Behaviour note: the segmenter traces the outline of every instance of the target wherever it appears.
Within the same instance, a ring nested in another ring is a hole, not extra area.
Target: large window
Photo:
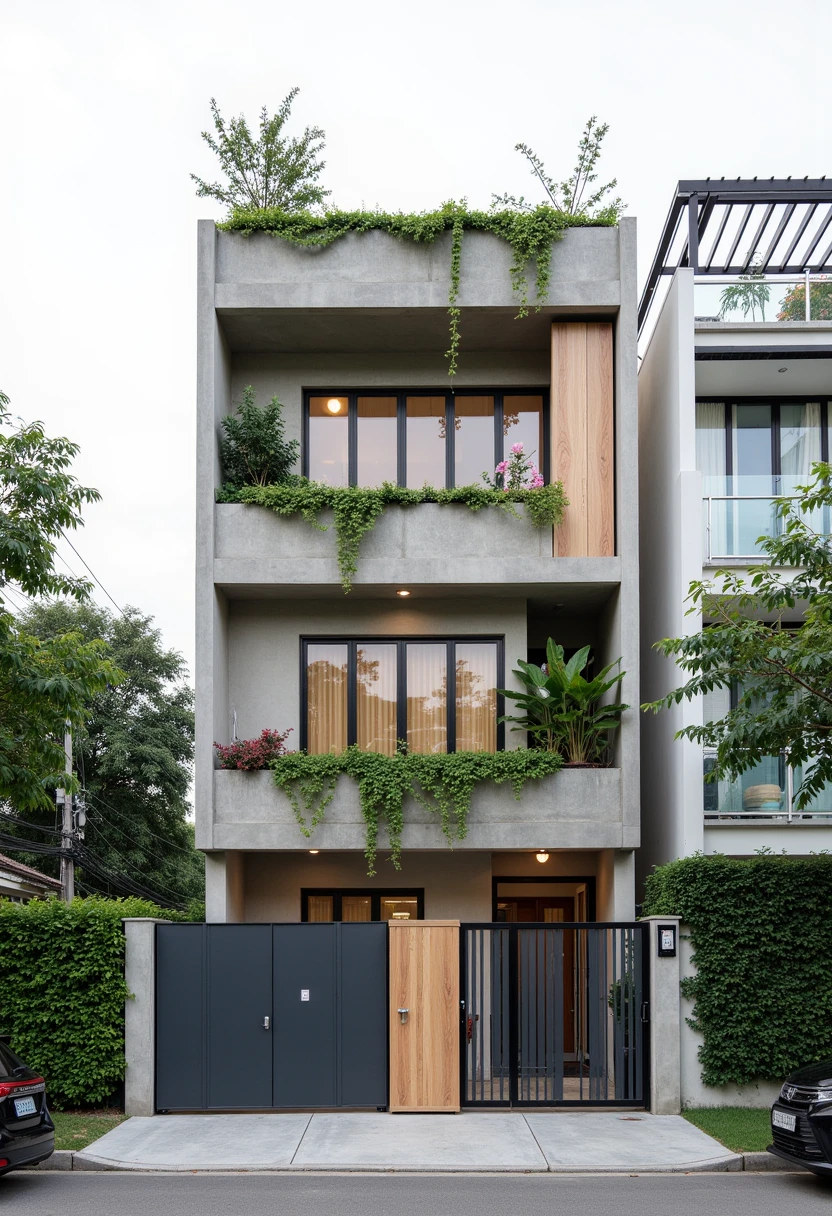
[[[354,743],[365,751],[394,755],[398,740],[406,740],[409,750],[418,753],[442,753],[459,750],[495,752],[503,747],[505,729],[496,720],[503,711],[497,689],[503,685],[503,647],[500,639],[404,639],[349,640],[309,639],[302,640],[303,688],[302,745],[310,754],[339,753]]]
[[[412,488],[481,485],[483,472],[492,477],[496,465],[509,455],[512,445],[520,443],[548,481],[548,394],[542,390],[441,393],[427,391],[329,392],[317,390],[306,394],[302,468],[308,478],[337,486],[377,486],[386,481]]]
[[[702,474],[705,502],[706,554],[712,559],[727,556],[753,556],[759,552],[758,537],[772,534],[778,520],[771,503],[772,497],[796,494],[798,486],[811,481],[811,469],[814,462],[828,459],[830,410],[827,399],[748,399],[696,401],[696,467]]]
[[[386,891],[322,888],[318,889],[301,889],[301,921],[306,922],[333,922],[356,923],[376,921],[424,919],[424,889],[407,889]]]

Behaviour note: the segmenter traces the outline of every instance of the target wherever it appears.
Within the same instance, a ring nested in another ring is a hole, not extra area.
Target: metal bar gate
[[[466,924],[461,926],[461,1098],[463,1106],[646,1105],[648,1098],[648,926],[638,923],[594,923],[496,924]]]

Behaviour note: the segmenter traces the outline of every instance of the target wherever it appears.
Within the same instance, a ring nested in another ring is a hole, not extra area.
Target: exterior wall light
[[[317,855],[320,851],[317,849],[311,849],[310,848],[309,853],[313,855]]]
[[[542,849],[539,849],[536,854],[536,859],[539,863],[544,864],[548,861],[549,857],[549,853]]]
[[[327,409],[331,414],[336,415],[340,413],[342,409],[342,402],[336,398],[332,398],[327,401]]]
[[[410,591],[405,589],[401,589],[396,592],[397,596],[404,598],[410,596]]]

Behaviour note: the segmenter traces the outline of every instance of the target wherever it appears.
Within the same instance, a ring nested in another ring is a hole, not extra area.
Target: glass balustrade
[[[785,753],[765,757],[734,780],[704,780],[714,769],[715,753],[707,748],[703,755],[703,806],[706,819],[730,818],[788,820],[814,818],[832,818],[832,787],[827,786],[804,809],[795,808],[795,798],[803,781],[804,771],[800,766],[790,767]]]
[[[776,277],[751,274],[726,278],[700,278],[694,284],[694,308],[696,320],[700,322],[757,323],[832,320],[832,278],[822,275],[809,277],[809,317],[806,309],[807,277]]]

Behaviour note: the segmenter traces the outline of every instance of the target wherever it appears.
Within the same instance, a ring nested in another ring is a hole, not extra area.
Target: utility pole
[[[72,795],[69,788],[63,789],[63,804],[61,844],[63,850],[71,850],[74,840],[74,829],[72,807]],[[74,897],[74,860],[71,856],[63,855],[61,859],[60,876],[62,887],[62,895],[65,902],[70,903]],[[65,772],[70,778],[72,773],[72,737],[68,721],[66,725],[64,744],[65,750]]]

